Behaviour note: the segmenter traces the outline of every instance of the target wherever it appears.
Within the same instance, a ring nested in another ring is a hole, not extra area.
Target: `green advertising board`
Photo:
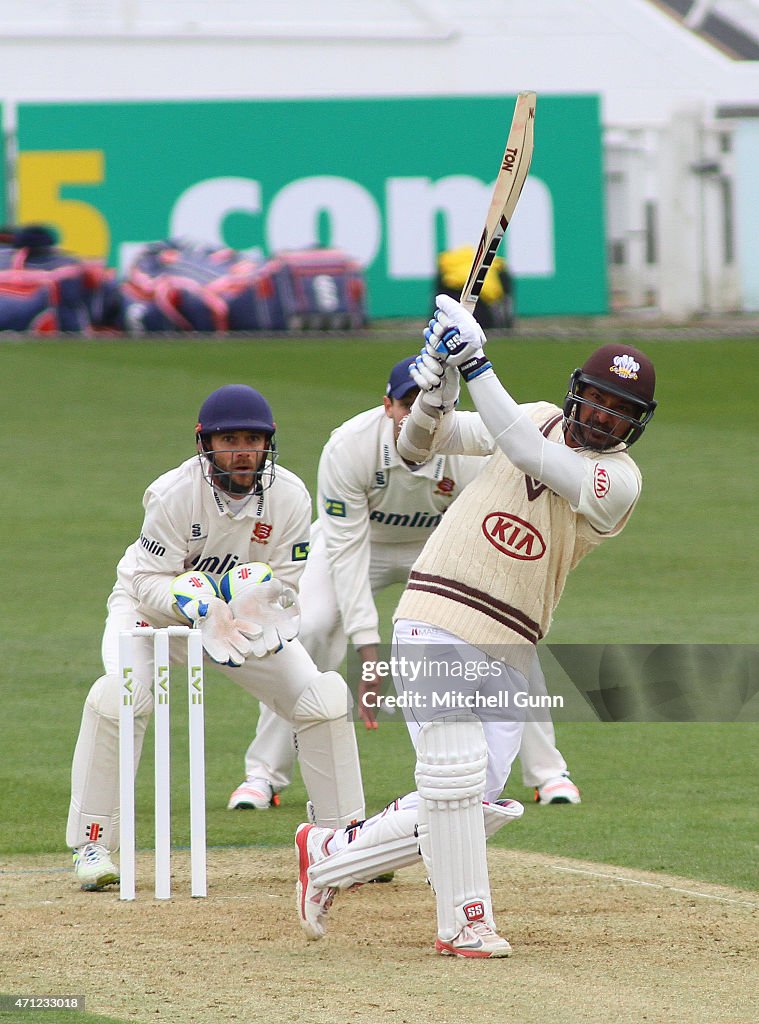
[[[429,310],[438,252],[478,242],[510,124],[515,96],[486,97],[63,104],[20,104],[18,110],[18,220],[53,223],[65,248],[124,268],[138,244],[171,236],[227,245],[263,259],[282,249],[334,244],[356,258],[365,270],[372,317],[421,316]],[[516,282],[518,315],[601,314],[607,309],[601,133],[597,96],[537,96],[535,150],[530,175],[501,249]]]

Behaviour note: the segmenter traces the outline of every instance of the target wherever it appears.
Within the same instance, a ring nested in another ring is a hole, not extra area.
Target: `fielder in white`
[[[319,459],[317,495],[318,520],[312,526],[309,558],[300,583],[301,615],[299,639],[323,673],[340,668],[350,641],[363,664],[358,711],[367,728],[377,728],[373,697],[382,681],[370,678],[377,660],[380,637],[375,595],[391,585],[404,582],[432,532],[454,500],[488,463],[484,455],[495,450],[491,439],[474,456],[437,452],[420,464],[410,463],[399,456],[396,445],[400,428],[420,390],[409,369],[416,357],[400,360],[389,373],[383,405],[357,415],[334,430]],[[245,778],[229,797],[228,809],[268,809],[291,780],[296,756],[292,730],[288,723],[263,704],[254,740],[245,754]],[[535,789],[535,799],[542,804],[580,803],[579,791],[569,776],[566,762],[557,747],[551,716],[545,713],[539,720],[526,722],[519,754],[524,785]],[[493,765],[494,779],[502,776],[501,766]]]
[[[143,496],[144,520],[139,538],[127,549],[118,566],[102,643],[104,674],[93,685],[86,700],[72,766],[72,790],[66,841],[73,850],[76,873],[84,889],[96,890],[119,882],[118,870],[111,858],[119,839],[118,774],[118,640],[120,631],[142,625],[158,627],[190,623],[201,631],[205,652],[218,668],[285,719],[297,735],[301,770],[319,824],[336,829],[364,816],[362,785],[349,690],[338,672],[321,673],[298,640],[293,638],[293,603],[307,555],[311,514],[311,499],[302,480],[276,463],[275,426],[270,407],[261,393],[243,384],[221,386],[202,403],[195,431],[197,454],[153,482]],[[255,603],[237,608],[216,595],[216,583],[228,570],[247,562],[266,562],[276,580],[263,585],[267,603],[256,620]],[[135,659],[135,752],[137,764],[153,703],[152,643],[146,638]]]
[[[422,463],[434,453],[494,453],[487,466],[444,517],[415,564],[395,615],[394,647],[396,695],[407,700],[407,720],[416,744],[416,791],[362,825],[335,831],[304,823],[296,831],[298,915],[308,938],[323,936],[328,910],[337,892],[413,861],[419,846],[436,897],[438,953],[476,958],[509,956],[512,947],[497,933],[492,907],[485,849],[486,836],[522,809],[488,802],[501,791],[520,746],[523,711],[514,711],[518,695],[530,695],[537,660],[536,643],[546,634],[569,572],[594,546],[623,530],[641,493],[641,475],[626,450],[641,436],[654,411],[655,369],[646,355],[622,343],[598,348],[572,376],[562,408],[545,402],[519,406],[501,384],[483,350],[485,335],[472,315],[452,298],[440,295],[436,312],[425,333],[426,345],[412,372],[422,391],[397,439],[402,458]],[[480,415],[454,411],[460,370]],[[500,709],[493,715],[482,710],[492,698]],[[493,779],[493,765],[497,764],[502,776]]]

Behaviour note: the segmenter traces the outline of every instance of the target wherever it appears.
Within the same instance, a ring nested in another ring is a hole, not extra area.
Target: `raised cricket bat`
[[[534,121],[536,101],[536,93],[527,91],[518,94],[504,155],[495,185],[485,224],[468,277],[461,293],[460,301],[469,311],[473,311],[480,294],[486,275],[492,263],[501,240],[510,222],[529,170],[534,144]]]

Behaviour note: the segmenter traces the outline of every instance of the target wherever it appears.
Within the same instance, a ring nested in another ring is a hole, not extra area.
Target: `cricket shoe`
[[[296,829],[295,846],[299,864],[299,873],[296,888],[297,907],[301,926],[309,940],[316,940],[326,935],[326,916],[338,890],[330,887],[319,888],[310,880],[309,867],[327,857],[326,845],[335,831],[308,823],[303,823]]]
[[[266,810],[273,806],[279,806],[280,801],[278,795],[274,793],[271,784],[266,780],[259,778],[246,778],[236,789],[232,794],[228,802],[227,809],[232,810],[238,809],[243,810],[249,809]]]
[[[551,779],[535,789],[535,802],[542,805],[557,804],[581,804],[580,790],[572,781],[568,773],[564,773],[559,776]]]
[[[478,921],[464,927],[452,940],[437,939],[435,943],[435,950],[443,955],[476,958],[500,958],[509,957],[512,952],[512,948],[507,940],[498,935],[493,928],[484,921]]]
[[[102,891],[105,887],[119,883],[120,878],[118,868],[114,865],[106,848],[100,844],[88,844],[73,850],[73,862],[76,875],[81,884],[81,889],[85,891]]]

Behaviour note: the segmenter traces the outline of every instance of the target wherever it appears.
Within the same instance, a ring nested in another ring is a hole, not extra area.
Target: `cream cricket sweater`
[[[622,530],[632,511],[634,503],[609,533],[599,533],[581,512],[573,510],[569,502],[517,469],[498,448],[483,471],[448,510],[415,563],[393,619],[414,619],[448,630],[465,641],[510,664],[523,669],[529,651],[546,634],[569,572],[591,549]],[[631,458],[624,452],[600,453],[582,452],[589,459],[590,501],[604,499],[597,482],[593,495],[594,463],[603,459],[603,479],[613,478],[615,466],[641,477]],[[529,414],[548,440],[562,443],[561,410],[547,402],[531,406]]]

